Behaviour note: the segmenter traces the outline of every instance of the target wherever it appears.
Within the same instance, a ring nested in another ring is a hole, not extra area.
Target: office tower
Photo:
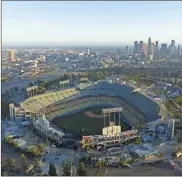
[[[170,44],[168,47],[168,53],[171,54],[172,54],[172,46]]]
[[[179,44],[178,47],[178,56],[181,56],[181,49]]]
[[[158,41],[156,41],[155,44],[155,53],[158,53]]]
[[[15,52],[11,50],[10,52],[9,50],[9,60],[10,62],[14,62],[15,60]]]
[[[174,54],[175,52],[175,40],[172,40],[171,43],[171,53]]]
[[[125,51],[128,56],[129,53],[129,48],[130,47],[126,46]]]
[[[143,43],[142,46],[142,51],[145,56],[147,55],[148,51],[148,47],[147,43]]]
[[[139,51],[141,54],[142,51],[143,41],[140,41],[139,46]]]
[[[121,54],[121,53],[123,50],[122,48],[122,51],[119,49],[117,49],[117,54]]]
[[[87,54],[90,55],[90,50],[88,48]]]
[[[154,43],[151,43],[151,55],[154,55],[155,47]]]
[[[135,41],[134,44],[134,54],[138,54],[138,41]]]
[[[166,53],[167,51],[167,44],[166,43],[162,43],[161,46],[161,52]]]
[[[148,43],[148,55],[152,55],[151,40],[151,38],[149,36]]]

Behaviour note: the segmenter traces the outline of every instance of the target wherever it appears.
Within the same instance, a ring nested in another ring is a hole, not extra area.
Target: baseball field
[[[104,126],[104,116],[102,113],[102,109],[105,109],[100,107],[98,108],[94,108],[82,111],[81,112],[66,116],[62,117],[57,117],[51,121],[60,128],[64,128],[66,127],[68,131],[77,133],[79,134],[81,129],[85,127],[86,131],[84,131],[83,130],[82,135],[101,135],[102,133],[102,129]],[[128,126],[121,122],[121,127],[122,131],[126,130]],[[106,119],[106,125],[109,125],[109,114],[105,115]],[[114,114],[110,114],[110,120],[113,121],[114,119]],[[118,117],[115,117],[116,123],[118,126],[119,122]]]

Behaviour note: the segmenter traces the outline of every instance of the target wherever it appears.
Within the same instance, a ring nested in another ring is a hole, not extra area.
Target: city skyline
[[[159,41],[159,48],[163,42],[164,43],[171,44],[171,40],[175,40],[177,45],[182,43],[182,25],[181,21],[182,15],[182,9],[181,2],[161,2],[2,2],[2,40],[3,46],[22,46],[20,45],[29,46],[54,46],[58,45],[65,46],[98,46],[102,45],[106,46],[121,45],[131,45],[132,47],[134,41],[142,41],[147,42],[148,38],[151,37],[152,42]]]

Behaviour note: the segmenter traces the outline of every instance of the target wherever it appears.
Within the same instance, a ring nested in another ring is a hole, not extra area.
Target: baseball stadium
[[[160,116],[160,106],[154,101],[148,97],[138,92],[135,92],[133,87],[124,84],[103,82],[97,83],[79,85],[77,88],[71,88],[58,91],[50,92],[34,96],[27,99],[20,105],[24,108],[26,113],[33,115],[40,115],[44,114],[46,118],[51,124],[61,128],[66,128],[68,131],[77,133],[83,128],[87,130],[84,135],[90,134],[95,135],[101,134],[104,123],[104,118],[111,120],[115,119],[115,117],[119,117],[121,122],[122,131],[130,130],[132,127],[136,127],[149,122],[157,120]],[[107,108],[116,108],[121,106],[123,109],[120,116],[118,116],[118,113],[114,113],[103,115],[102,109]],[[118,118],[116,122],[117,124]]]

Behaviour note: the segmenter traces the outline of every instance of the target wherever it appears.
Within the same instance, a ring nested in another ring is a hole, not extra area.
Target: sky
[[[54,2],[47,1],[39,2],[41,1],[14,2],[10,1],[8,2],[2,1],[2,42],[4,46],[9,45],[33,45],[44,46],[59,45],[63,46],[92,45],[109,45],[132,44],[135,40],[147,42],[147,41],[150,36],[153,42],[157,40],[161,43],[169,43],[173,38],[177,43],[182,44],[182,2],[178,1],[174,2],[170,1],[153,1],[145,2],[139,1],[135,2],[129,1],[102,1],[98,2],[94,1],[82,2],[76,1],[78,2],[71,1],[67,2],[59,1],[52,1]]]

